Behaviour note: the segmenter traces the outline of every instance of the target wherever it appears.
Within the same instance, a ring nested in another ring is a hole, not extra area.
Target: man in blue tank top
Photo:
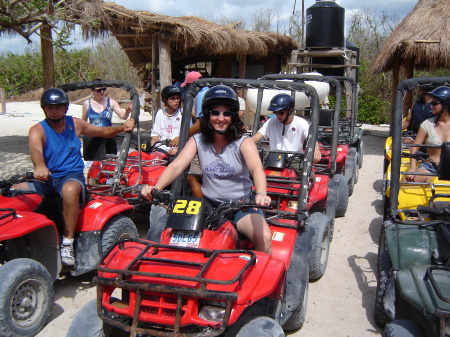
[[[33,177],[45,183],[20,183],[13,188],[33,190],[45,196],[51,196],[58,195],[62,197],[63,205],[64,230],[61,248],[61,257],[63,265],[75,266],[75,259],[73,244],[80,204],[84,204],[85,190],[84,164],[81,155],[81,146],[80,135],[95,137],[111,138],[122,132],[129,132],[133,130],[135,123],[133,119],[129,119],[121,126],[98,127],[90,124],[84,120],[66,115],[69,105],[67,95],[60,89],[52,88],[45,91],[41,98],[41,106],[47,118],[29,129],[29,145],[31,158],[35,168]]]

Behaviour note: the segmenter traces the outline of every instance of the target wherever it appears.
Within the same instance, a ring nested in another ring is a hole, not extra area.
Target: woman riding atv
[[[415,144],[436,145],[440,145],[444,142],[450,142],[450,88],[445,86],[441,86],[428,93],[433,99],[430,103],[432,111],[435,117],[425,120],[421,125],[415,139]],[[429,156],[429,161],[423,161],[420,166],[416,169],[416,159],[411,158],[410,172],[438,174],[437,166],[440,160],[440,148],[436,147],[427,147],[427,153]],[[426,182],[429,176],[423,175],[410,174],[405,177],[406,182]],[[411,154],[414,154],[418,149],[418,147],[411,147]]]
[[[222,85],[217,85],[208,90],[205,95],[202,105],[203,118],[200,127],[200,132],[189,139],[186,145],[174,161],[167,167],[154,186],[145,186],[141,192],[144,197],[151,200],[151,192],[155,189],[164,189],[190,165],[196,154],[198,155],[203,176],[202,191],[206,199],[213,207],[220,203],[231,199],[254,198],[257,205],[269,206],[271,200],[267,193],[267,183],[263,168],[256,146],[251,138],[246,137],[243,133],[242,123],[238,115],[239,107],[238,97],[232,88]],[[237,230],[253,242],[256,250],[265,252],[270,254],[272,250],[271,232],[260,209],[248,209],[248,212],[239,211],[234,214],[234,221],[237,225]],[[256,188],[256,195],[252,191],[253,182]]]

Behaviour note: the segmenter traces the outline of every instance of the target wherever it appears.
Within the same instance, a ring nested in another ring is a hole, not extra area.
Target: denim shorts
[[[438,171],[437,170],[433,165],[433,164],[427,161],[423,161],[419,167],[417,168],[422,169],[423,169],[428,171],[433,174],[438,175]]]
[[[58,178],[54,178],[46,181],[40,182],[36,182],[28,183],[30,190],[34,191],[42,195],[50,197],[58,196],[62,197],[62,188],[65,183],[69,181],[75,181],[79,183],[82,187],[80,195],[80,205],[83,205],[85,202],[86,193],[85,182],[85,178],[83,173],[70,173],[64,177]]]

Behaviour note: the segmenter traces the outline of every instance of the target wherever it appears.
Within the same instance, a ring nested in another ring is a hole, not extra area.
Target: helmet
[[[67,106],[69,105],[69,101],[67,96],[65,92],[62,90],[58,88],[51,88],[46,90],[43,94],[41,98],[41,108],[43,108],[48,105],[55,105],[59,104]]]
[[[450,87],[442,86],[436,88],[432,91],[427,93],[429,94],[428,95],[438,99],[443,102],[450,105]]]
[[[162,101],[165,103],[166,103],[169,97],[175,94],[180,94],[181,96],[181,92],[180,90],[177,86],[173,85],[169,85],[165,87],[164,87],[161,92]]]
[[[231,88],[225,85],[217,85],[210,88],[205,94],[202,103],[202,112],[205,113],[208,109],[209,106],[219,104],[223,104],[228,106],[232,112],[239,112],[239,102],[238,97],[235,91]]]
[[[290,95],[281,93],[276,95],[271,99],[270,104],[268,108],[269,111],[279,111],[287,109],[293,109],[294,107],[294,100]]]

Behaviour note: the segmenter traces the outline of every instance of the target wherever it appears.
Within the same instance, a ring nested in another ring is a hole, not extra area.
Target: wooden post
[[[409,58],[404,60],[404,71],[405,79],[409,79],[414,77],[414,59]],[[408,91],[405,95],[404,99],[404,103],[403,116],[407,116],[408,111],[412,106],[412,92]]]
[[[392,102],[394,101],[395,97],[396,89],[399,83],[399,70],[400,66],[399,62],[399,58],[397,56],[394,61],[393,68],[392,73],[393,71],[392,78]],[[392,126],[392,111],[390,114],[390,124],[392,128]],[[392,131],[392,129],[391,128],[391,133]]]
[[[6,101],[5,90],[2,86],[0,89],[0,105],[1,111],[0,109],[0,114],[5,114],[6,112]]]
[[[239,78],[244,79],[246,78],[246,55],[240,55],[239,58]]]
[[[152,70],[151,68],[152,78],[151,82],[152,88],[152,121],[154,121],[156,113],[159,108],[159,100],[157,99],[157,95],[156,91],[157,87],[157,68],[158,64],[157,55],[157,50],[158,46],[156,36],[154,33],[152,36]]]
[[[44,24],[41,29],[41,51],[43,67],[43,73],[44,81],[43,86],[45,90],[49,88],[55,87],[54,68],[53,48],[51,27]]]
[[[45,90],[49,88],[55,87],[54,64],[53,47],[51,27],[45,24],[41,28],[41,52],[43,67],[43,73],[44,81],[43,86]],[[48,14],[52,14],[54,10],[53,1],[54,0],[50,0],[48,6]]]
[[[159,62],[160,82],[160,86],[161,90],[166,86],[172,84],[172,74],[171,57],[171,53],[170,42],[165,33],[161,33],[159,41]]]

